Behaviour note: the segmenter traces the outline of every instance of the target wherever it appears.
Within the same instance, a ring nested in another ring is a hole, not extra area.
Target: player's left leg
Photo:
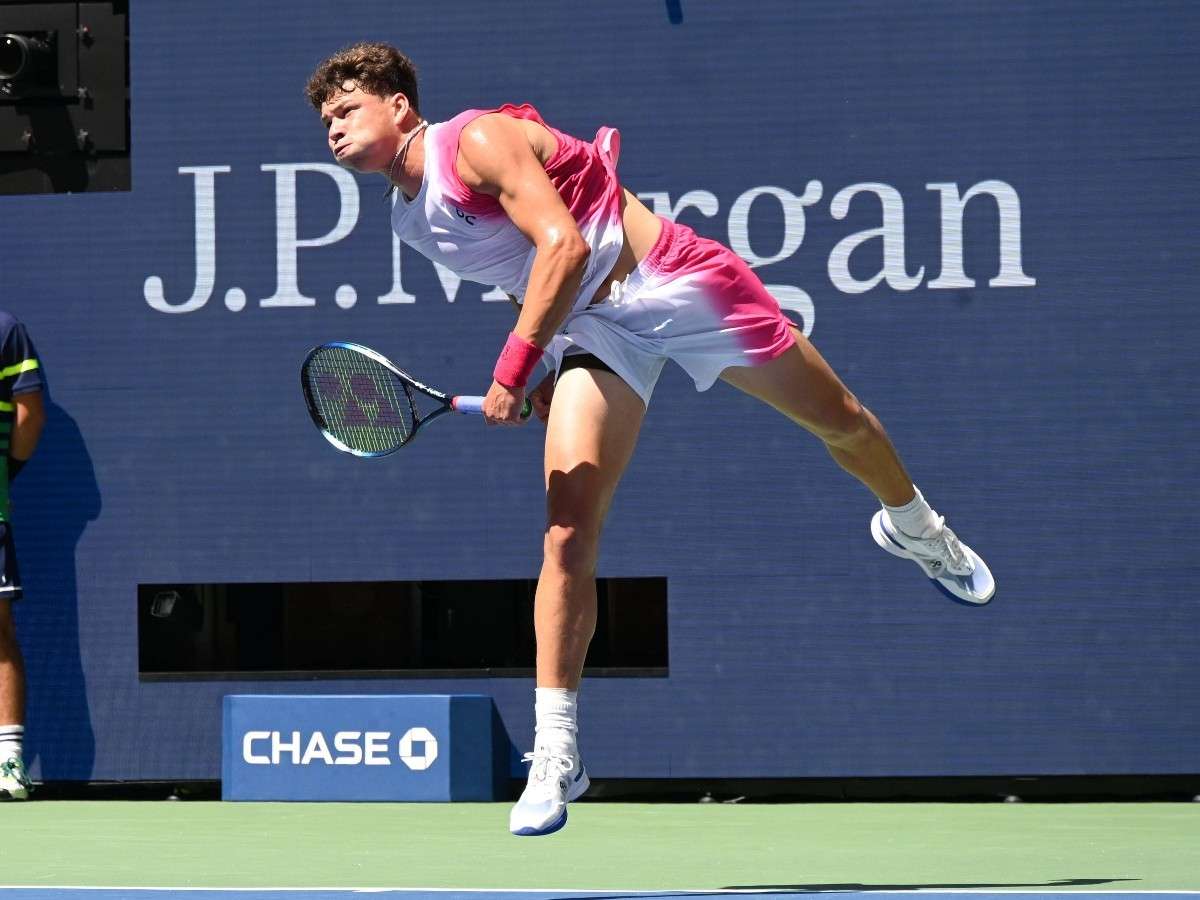
[[[544,559],[535,598],[536,664],[538,686],[574,690],[578,685],[596,619],[595,568],[603,522],[619,481],[633,453],[646,407],[640,398],[618,375],[598,369],[575,368],[561,375],[556,386],[548,422],[545,446],[545,481],[547,500],[547,518],[544,539]]]
[[[17,640],[11,600],[0,598],[0,800],[24,800],[29,796],[30,785],[25,772],[21,751],[24,718],[25,680],[23,660]]]
[[[873,492],[884,506],[872,521],[872,533],[877,543],[890,553],[916,562],[939,589],[955,600],[970,605],[986,604],[994,592],[994,581],[982,560],[947,528],[919,494],[879,420],[849,391],[816,349],[798,330],[792,329],[796,344],[774,359],[757,367],[728,367],[720,377],[738,389],[767,403],[821,439],[836,462]]]
[[[611,499],[634,449],[646,407],[640,396],[612,371],[578,368],[562,373],[556,386],[547,425],[545,460],[547,511],[543,562],[536,593],[534,610],[537,651],[536,731],[527,786],[510,816],[510,832],[520,835],[543,835],[555,832],[567,822],[567,803],[586,792],[588,781],[576,743],[575,697],[585,657],[597,621],[595,571],[601,530]]]

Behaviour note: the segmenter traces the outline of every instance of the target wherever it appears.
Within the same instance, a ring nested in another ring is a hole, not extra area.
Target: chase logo
[[[242,737],[242,760],[249,765],[277,766],[284,764],[307,766],[319,763],[326,766],[388,766],[393,764],[390,748],[395,747],[397,759],[411,770],[423,771],[431,767],[438,757],[438,740],[426,727],[415,727],[407,730],[395,745],[390,731],[338,731],[329,736],[323,731],[313,731],[306,735],[300,731],[289,732],[258,730],[246,731]]]
[[[438,757],[438,744],[434,735],[427,729],[423,727],[416,727],[408,730],[403,736],[400,741],[399,749],[401,761],[412,770],[421,771],[429,768]]]
[[[509,763],[509,745],[494,742],[496,715],[491,697],[484,695],[228,695],[223,699],[222,798],[228,800],[368,801],[433,802],[498,800],[500,771]]]

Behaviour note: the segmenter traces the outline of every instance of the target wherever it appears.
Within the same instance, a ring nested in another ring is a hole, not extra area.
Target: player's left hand
[[[547,423],[555,385],[556,372],[552,371],[528,394],[535,414],[541,422]]]
[[[524,424],[525,419],[520,418],[525,401],[525,388],[512,388],[493,382],[484,400],[483,407],[483,414],[489,424],[516,425]]]

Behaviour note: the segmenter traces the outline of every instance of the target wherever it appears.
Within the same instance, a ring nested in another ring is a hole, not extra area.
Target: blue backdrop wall
[[[808,2],[404,3],[364,0],[344,9],[313,0],[140,1],[131,8],[133,190],[129,193],[0,197],[1,303],[29,324],[50,376],[52,405],[43,447],[15,488],[17,531],[28,598],[18,611],[30,676],[29,740],[34,774],[47,779],[208,779],[219,776],[220,697],[227,692],[292,692],[296,684],[139,681],[135,597],[138,583],[535,577],[540,559],[540,426],[499,433],[463,421],[436,427],[397,459],[368,465],[335,454],[311,428],[297,392],[297,366],[307,347],[337,337],[372,344],[430,380],[464,392],[484,389],[512,309],[391,244],[382,182],[334,170],[302,84],[324,54],[360,38],[392,40],[419,63],[424,113],[437,121],[468,107],[531,101],[558,127],[589,138],[602,123],[623,132],[622,180],[660,211],[730,244],[751,262],[859,396],[883,418],[923,491],[990,563],[1001,587],[990,607],[970,610],[941,599],[912,568],[880,553],[867,532],[874,498],[833,465],[819,444],[764,407],[722,385],[700,396],[677,368],[665,372],[606,531],[600,575],[669,577],[670,677],[586,683],[581,700],[588,765],[598,777],[746,777],[1200,771],[1199,612],[1190,580],[1198,469],[1194,202],[1200,187],[1198,8],[1193,2]],[[531,680],[311,682],[312,692],[490,692],[515,743],[523,749],[532,731]]]

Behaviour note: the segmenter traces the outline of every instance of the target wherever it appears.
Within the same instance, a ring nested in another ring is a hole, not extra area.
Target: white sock
[[[913,500],[901,507],[884,506],[889,518],[894,526],[907,535],[922,538],[930,537],[938,531],[937,517],[919,490],[914,487],[916,494]]]
[[[535,749],[543,746],[555,750],[574,753],[576,749],[577,715],[577,692],[565,689],[537,687],[535,691],[535,716],[536,724]]]
[[[0,725],[0,763],[15,758],[19,760],[22,756],[22,747],[24,727],[20,725]]]

